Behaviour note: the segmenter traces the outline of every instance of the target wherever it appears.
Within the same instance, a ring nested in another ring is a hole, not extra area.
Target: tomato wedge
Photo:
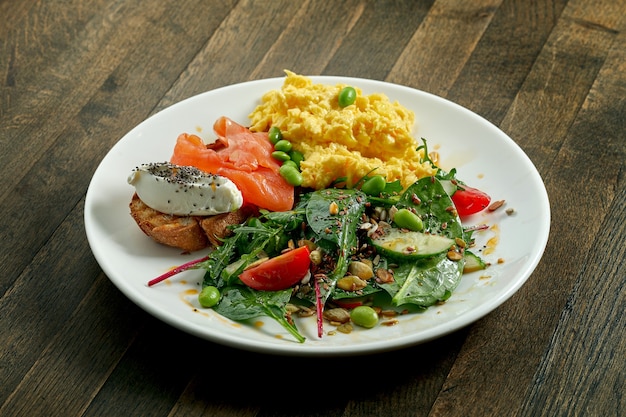
[[[457,189],[451,197],[456,207],[457,213],[461,216],[465,216],[477,213],[488,207],[491,199],[489,195],[478,189],[464,185],[459,184]]]
[[[310,252],[307,246],[303,246],[298,248],[284,253],[268,260],[254,267],[244,270],[239,277],[244,284],[253,289],[264,291],[279,291],[293,286],[305,277],[309,270],[310,264]]]

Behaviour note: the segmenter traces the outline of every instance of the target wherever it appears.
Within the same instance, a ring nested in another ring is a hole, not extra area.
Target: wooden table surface
[[[622,0],[517,0],[363,1],[285,1],[0,0],[0,170],[4,181],[1,189],[0,336],[0,415],[5,416],[518,416],[626,416],[626,270],[624,266],[626,241],[626,2]],[[530,157],[544,181],[551,203],[551,232],[544,256],[524,286],[499,308],[471,325],[436,340],[392,352],[356,357],[298,358],[249,352],[209,342],[175,329],[145,312],[122,294],[103,273],[87,243],[83,218],[86,191],[97,165],[124,134],[153,113],[197,93],[240,82],[283,75],[284,68],[306,75],[346,75],[401,84],[443,96],[481,115],[507,133]]]

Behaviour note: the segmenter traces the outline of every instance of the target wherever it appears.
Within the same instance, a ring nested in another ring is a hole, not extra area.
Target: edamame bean
[[[350,317],[353,323],[359,326],[367,328],[373,328],[377,324],[379,319],[378,315],[374,309],[368,306],[359,306],[350,311]]]
[[[255,227],[262,227],[262,224],[258,217],[250,217],[246,222],[248,226]]]
[[[340,92],[338,96],[338,102],[339,106],[343,108],[348,106],[354,103],[357,95],[356,90],[352,87],[348,86],[343,88]]]
[[[286,152],[282,151],[275,151],[271,154],[274,159],[284,162],[290,159],[290,158],[288,154]]]
[[[302,174],[298,170],[298,169],[289,164],[281,166],[279,170],[280,175],[292,186],[300,186],[302,183]]]
[[[291,150],[289,153],[289,155],[292,161],[294,161],[296,164],[298,169],[300,168],[300,164],[304,159],[304,155],[300,152],[295,150]]]
[[[288,140],[282,139],[280,140],[274,144],[274,149],[277,151],[284,151],[282,152],[288,153],[292,148],[292,144]]]
[[[210,308],[214,306],[219,302],[221,295],[218,289],[214,286],[205,286],[201,291],[198,297],[199,302],[202,307],[206,308]]]
[[[279,128],[275,126],[273,126],[269,129],[268,133],[268,137],[269,141],[273,144],[275,144],[279,141],[282,140],[282,134]]]
[[[283,167],[285,165],[289,165],[296,169],[298,169],[298,167],[296,163],[291,159],[289,160],[287,160],[282,163]]]
[[[362,186],[360,190],[369,195],[376,196],[380,194],[384,190],[386,185],[386,181],[384,177],[380,175],[375,175],[365,181]]]
[[[398,227],[408,229],[414,231],[419,231],[423,230],[423,223],[421,219],[418,215],[407,209],[402,209],[398,210],[394,215],[393,220]]]

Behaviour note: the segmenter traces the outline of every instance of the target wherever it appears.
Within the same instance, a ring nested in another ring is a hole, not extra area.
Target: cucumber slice
[[[464,265],[463,273],[468,273],[480,270],[486,269],[487,265],[479,256],[475,254],[470,251],[466,250],[464,253],[465,264]]]
[[[448,195],[448,196],[452,196],[456,191],[458,187],[450,180],[440,180],[440,182],[443,188]]]
[[[444,236],[413,231],[408,231],[401,229],[386,227],[381,234],[377,234],[371,240],[371,244],[376,247],[377,251],[383,255],[398,260],[414,259],[428,257],[448,251],[456,242],[452,239]]]

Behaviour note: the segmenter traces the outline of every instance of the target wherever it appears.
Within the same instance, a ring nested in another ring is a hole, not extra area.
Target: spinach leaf
[[[358,190],[352,189],[326,189],[313,192],[309,198],[306,207],[306,218],[308,225],[319,239],[331,243],[335,251],[336,263],[332,272],[328,274],[324,284],[321,288],[323,303],[327,300],[334,290],[338,279],[344,276],[347,270],[350,256],[356,252],[358,243],[357,238],[357,229],[363,213],[367,199],[365,194]],[[336,204],[336,210],[331,208]]]
[[[424,226],[424,232],[442,235],[451,238],[463,238],[463,229],[461,221],[458,215],[454,209],[454,204],[449,196],[445,191],[440,181],[433,177],[426,177],[419,180],[412,185],[401,195],[399,201],[395,204],[399,208],[412,208],[422,219]]]
[[[405,304],[413,304],[423,307],[427,307],[448,298],[460,281],[463,269],[463,263],[449,260],[445,254],[413,262],[405,262],[394,269],[395,282],[379,285],[392,296],[392,305],[397,306]]]
[[[327,189],[313,192],[310,196],[306,205],[306,220],[308,225],[319,238],[329,240],[337,247],[345,247],[353,253],[356,249],[356,226],[365,207],[366,195],[360,191],[353,189]],[[336,210],[331,209],[331,204],[336,204]]]

